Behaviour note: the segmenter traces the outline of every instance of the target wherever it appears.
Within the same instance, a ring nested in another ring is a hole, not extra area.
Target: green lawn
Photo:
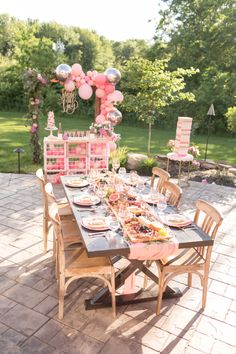
[[[30,152],[28,127],[25,127],[25,120],[22,113],[4,112],[0,112],[0,172],[17,172],[17,154],[13,153],[13,149],[17,147],[22,147],[26,152],[22,154],[21,163],[21,172],[34,172],[38,166],[31,163],[31,152]],[[236,138],[210,136],[209,140],[208,155],[208,159],[218,161],[222,161],[236,166]],[[130,151],[137,152],[141,152],[145,153],[147,148],[147,129],[138,127],[132,127],[122,124],[115,129],[117,133],[120,133],[122,138],[120,142],[120,146],[126,145]],[[168,152],[166,145],[169,139],[174,139],[175,135],[175,131],[170,131],[157,129],[153,129],[151,150],[152,154],[163,153]],[[80,117],[70,117],[72,116],[60,117],[56,116],[56,124],[61,120],[63,130],[87,130],[91,122],[92,118]],[[199,145],[201,153],[201,158],[204,158],[206,136],[198,135],[191,138],[194,143]],[[43,129],[46,125],[46,116],[41,121],[41,139],[49,133]]]

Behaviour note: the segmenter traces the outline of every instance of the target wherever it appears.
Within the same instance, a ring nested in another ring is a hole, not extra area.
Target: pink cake
[[[48,112],[47,127],[47,129],[52,130],[56,129],[55,128],[55,122],[54,115],[53,111],[49,111],[51,112]]]

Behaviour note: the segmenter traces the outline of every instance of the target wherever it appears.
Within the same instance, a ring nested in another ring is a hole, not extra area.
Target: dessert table
[[[67,185],[68,181],[79,178],[76,176],[61,176],[61,181],[67,198],[81,233],[82,240],[89,257],[107,256],[111,258],[114,263],[122,257],[129,260],[128,265],[116,273],[116,289],[119,289],[131,275],[137,271],[144,273],[156,283],[158,284],[158,278],[145,264],[145,260],[133,259],[129,259],[130,251],[130,244],[124,238],[122,229],[116,232],[116,242],[111,242],[105,237],[98,233],[96,238],[96,231],[92,231],[82,226],[82,219],[85,217],[99,215],[107,215],[110,211],[106,203],[101,203],[96,205],[92,208],[84,207],[80,207],[74,203],[74,197],[82,194],[86,191],[88,187],[78,188],[72,188]],[[192,223],[193,227],[179,228],[170,227],[171,231],[174,235],[178,243],[178,248],[181,249],[203,246],[209,246],[213,245],[213,240],[196,225]],[[110,306],[109,292],[105,288],[98,292],[94,298],[85,301],[85,305],[86,309],[98,308]],[[131,294],[122,294],[116,296],[117,305],[121,305],[126,304],[156,300],[156,297],[146,297],[142,296],[142,298],[137,297],[142,291],[142,289]],[[167,287],[163,297],[166,298],[180,297],[182,294],[178,289],[174,289]],[[168,207],[167,212],[170,207]]]

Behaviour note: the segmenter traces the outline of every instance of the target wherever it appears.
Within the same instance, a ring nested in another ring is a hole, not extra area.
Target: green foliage
[[[160,20],[157,25],[155,42],[148,52],[148,58],[170,58],[170,68],[175,70],[180,67],[187,68],[192,66],[200,70],[198,74],[188,80],[186,88],[194,93],[197,101],[191,105],[187,102],[183,103],[182,110],[186,112],[191,116],[199,123],[199,130],[206,131],[206,114],[211,103],[215,103],[216,115],[212,123],[211,130],[218,132],[226,131],[226,121],[225,114],[229,106],[235,105],[236,81],[235,67],[236,55],[235,45],[236,29],[236,4],[234,0],[165,0],[166,5],[160,13]],[[172,113],[176,111],[176,105],[173,105]],[[169,110],[168,114],[172,114]]]
[[[121,64],[125,61],[130,59],[132,57],[145,57],[149,47],[148,46],[147,42],[144,40],[132,39],[130,39],[125,41],[119,42],[114,42],[112,46],[113,50],[116,60],[117,63]]]
[[[226,113],[226,116],[228,125],[228,129],[232,132],[236,133],[236,106],[232,107],[229,107]]]
[[[149,176],[152,174],[152,168],[157,166],[158,164],[156,158],[152,157],[148,157],[148,158],[142,161],[138,167],[138,170],[139,174]]]
[[[128,147],[124,146],[123,147],[119,147],[110,154],[110,164],[114,158],[116,158],[120,160],[120,166],[122,167],[126,167],[127,161]]]

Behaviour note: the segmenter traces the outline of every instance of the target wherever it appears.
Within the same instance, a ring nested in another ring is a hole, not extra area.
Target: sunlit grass
[[[17,154],[12,151],[17,147],[22,147],[25,151],[21,156],[21,171],[26,173],[31,172],[35,172],[38,166],[31,163],[31,154],[29,128],[25,126],[25,119],[22,113],[8,112],[0,112],[0,172],[17,172]],[[208,159],[219,161],[223,161],[229,164],[236,165],[236,138],[210,136],[208,148]],[[147,147],[148,130],[144,127],[143,128],[122,124],[115,128],[116,132],[121,134],[120,146],[127,146],[131,152],[146,153]],[[175,135],[175,131],[164,130],[154,128],[152,134],[151,154],[164,154],[168,152],[166,145],[169,139],[174,139]],[[63,130],[87,130],[94,117],[83,117],[79,115],[77,116],[70,116],[62,117],[56,116],[56,125],[60,120]],[[191,141],[200,146],[201,154],[200,158],[204,159],[206,136],[199,135],[191,138]],[[43,137],[48,135],[48,132],[44,130],[46,123],[46,117],[40,119],[40,130],[41,142],[43,142]]]

